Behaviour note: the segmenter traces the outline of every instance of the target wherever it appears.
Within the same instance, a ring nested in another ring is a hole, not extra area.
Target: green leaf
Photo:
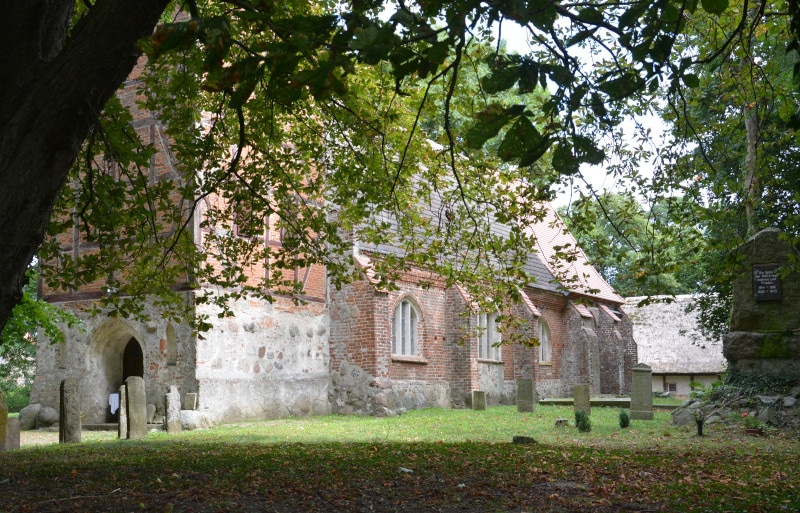
[[[644,84],[644,80],[636,74],[632,72],[628,73],[615,79],[600,84],[599,89],[604,92],[613,99],[621,99],[627,97],[638,89]]]
[[[705,11],[711,14],[721,14],[728,8],[729,2],[728,0],[701,0],[701,5]]]
[[[495,103],[477,115],[476,123],[469,129],[466,135],[466,142],[468,147],[475,149],[480,149],[490,139],[496,136],[500,130],[514,118],[524,112],[524,106],[518,105],[506,108],[499,104]]]
[[[512,66],[511,66],[493,71],[490,75],[486,76],[481,79],[481,85],[488,94],[494,94],[511,88],[515,84],[519,77],[519,68]]]
[[[193,20],[188,22],[175,23],[160,25],[146,42],[141,43],[142,48],[150,58],[155,59],[168,52],[174,50],[188,47],[195,41],[200,26],[197,21]]]
[[[519,93],[522,94],[530,93],[536,88],[539,75],[539,64],[535,61],[525,59],[519,67]]]
[[[595,165],[601,164],[605,159],[605,152],[598,148],[593,140],[587,137],[577,135],[573,137],[575,152],[576,156],[580,161]]]
[[[573,154],[572,147],[567,141],[561,141],[556,147],[553,153],[551,162],[554,169],[562,175],[571,176],[579,172],[580,160]]]
[[[688,87],[692,88],[699,87],[700,83],[700,78],[696,75],[687,73],[681,77],[684,84]]]
[[[568,86],[574,81],[574,75],[567,67],[559,65],[547,64],[542,64],[541,67],[544,72],[558,85],[564,87]]]
[[[580,10],[578,14],[578,18],[582,21],[591,24],[597,25],[601,24],[605,21],[602,13],[597,9],[593,7],[587,7]]]
[[[546,152],[549,147],[549,142],[547,138],[543,137],[527,117],[521,115],[508,131],[498,149],[498,155],[506,162],[517,160],[520,167],[524,167],[532,165]]]

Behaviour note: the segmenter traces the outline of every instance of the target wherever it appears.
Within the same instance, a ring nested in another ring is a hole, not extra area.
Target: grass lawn
[[[117,441],[112,433],[86,433],[82,445],[24,445],[21,451],[0,454],[0,511],[123,511],[184,512],[229,511],[411,512],[420,511],[468,512],[757,511],[800,511],[800,448],[797,437],[774,432],[765,437],[746,437],[740,427],[706,426],[701,439],[695,429],[672,427],[669,412],[657,412],[654,421],[632,421],[629,429],[619,429],[617,408],[592,408],[592,431],[582,434],[575,427],[555,428],[557,417],[573,419],[571,407],[539,406],[533,414],[519,414],[514,407],[495,407],[481,413],[469,410],[422,410],[391,418],[335,416],[226,424],[211,430],[172,435],[152,432],[144,441]],[[526,446],[510,442],[514,435],[534,437],[539,443]]]

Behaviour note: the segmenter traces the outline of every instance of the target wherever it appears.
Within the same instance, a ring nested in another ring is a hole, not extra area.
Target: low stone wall
[[[433,407],[451,408],[451,389],[447,382],[429,382],[418,380],[409,380],[405,381],[384,379],[377,379],[356,365],[345,361],[338,371],[331,374],[330,404],[333,412],[341,414],[362,414],[382,416],[402,413],[409,410]]]
[[[279,379],[275,380],[263,379],[252,380],[226,379],[207,379],[200,381],[198,398],[199,410],[213,412],[216,421],[232,421],[252,419],[277,418],[293,416],[322,415],[332,413],[328,400],[330,381],[327,377],[305,378]]]

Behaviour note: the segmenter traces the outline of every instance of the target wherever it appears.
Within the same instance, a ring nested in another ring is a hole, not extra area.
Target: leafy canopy
[[[548,1],[486,3],[482,2],[281,2],[236,0],[228,2],[187,2],[189,13],[166,20],[142,46],[149,60],[141,82],[144,106],[159,115],[158,138],[169,145],[168,157],[174,172],[155,180],[147,173],[157,146],[141,146],[128,111],[116,100],[111,100],[87,143],[58,206],[52,236],[74,228],[97,249],[77,260],[62,253],[56,237],[43,248],[48,285],[66,288],[104,282],[112,312],[141,315],[125,297],[153,293],[159,306],[172,310],[183,303],[173,286],[216,285],[229,293],[199,298],[225,307],[227,297],[241,293],[302,295],[292,271],[324,263],[335,286],[354,277],[349,252],[354,243],[383,253],[374,272],[386,287],[403,270],[418,265],[467,286],[475,298],[515,298],[520,284],[530,281],[522,269],[532,244],[522,228],[541,214],[539,204],[555,180],[579,175],[583,164],[603,165],[607,155],[597,141],[640,107],[630,101],[644,94],[698,83],[694,60],[670,58],[689,15],[704,11],[716,17],[728,11],[725,1],[556,4]],[[483,42],[490,41],[489,25],[516,23],[526,28],[532,51],[525,55],[509,55]],[[267,227],[281,232],[281,247],[269,246],[259,234]],[[266,265],[270,270],[255,284],[247,271]],[[201,241],[192,240],[195,219],[205,234]],[[491,230],[497,221],[509,225],[508,233]]]

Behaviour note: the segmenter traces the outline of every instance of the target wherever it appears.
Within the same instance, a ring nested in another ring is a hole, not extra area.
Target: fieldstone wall
[[[781,232],[776,229],[767,229],[760,232],[736,250],[740,265],[733,286],[733,305],[729,332],[723,339],[723,353],[729,363],[729,370],[734,373],[800,377],[800,275],[794,267],[800,257],[800,252],[790,244],[783,240]]]
[[[207,313],[214,326],[201,340],[197,340],[196,375],[198,386],[198,410],[213,412],[218,421],[284,417],[292,415],[326,414],[331,411],[328,398],[331,379],[328,370],[330,357],[328,344],[329,320],[324,304],[311,302],[299,308],[288,299],[276,298],[274,303],[252,299],[238,301],[232,306],[237,315],[233,318],[218,319],[213,308],[198,308],[198,314]]]

